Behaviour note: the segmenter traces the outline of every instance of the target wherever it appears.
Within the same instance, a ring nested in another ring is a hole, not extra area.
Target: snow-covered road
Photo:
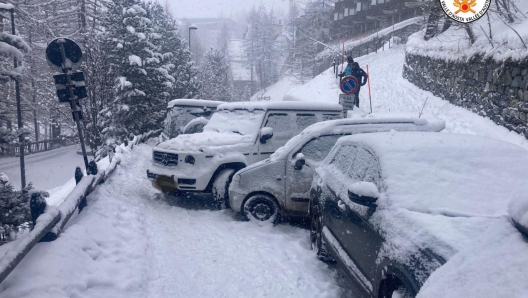
[[[31,182],[36,189],[43,190],[48,190],[56,187],[61,186],[73,177],[76,165],[84,169],[84,164],[82,155],[77,154],[77,149],[78,145],[73,145],[52,150],[28,155],[25,156],[26,174],[26,179],[27,183]],[[20,177],[19,157],[0,158],[0,172],[4,172],[9,178],[14,187],[19,189],[21,184]]]
[[[87,207],[70,221],[64,233],[55,242],[39,244],[0,286],[1,298],[20,297],[241,297],[337,297],[341,295],[341,290],[336,281],[334,271],[318,260],[310,249],[308,230],[286,225],[260,227],[252,223],[241,221],[229,210],[219,211],[190,207],[186,204],[161,199],[145,176],[145,170],[152,154],[149,145],[142,144],[134,148],[133,154],[125,156],[120,166],[110,179],[90,196]]]

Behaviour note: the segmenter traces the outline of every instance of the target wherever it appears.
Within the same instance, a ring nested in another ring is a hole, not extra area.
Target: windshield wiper
[[[240,132],[238,131],[233,131],[231,132],[236,133],[240,135],[244,135]]]

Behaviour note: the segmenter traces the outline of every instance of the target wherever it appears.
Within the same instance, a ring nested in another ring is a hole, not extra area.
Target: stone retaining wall
[[[501,63],[490,60],[483,60],[479,57],[475,57],[465,62],[454,62],[434,59],[407,53],[403,73],[405,78],[422,89],[430,91],[435,95],[447,100],[453,104],[463,107],[478,114],[489,118],[496,123],[518,133],[528,136],[528,59],[520,62],[508,61]]]

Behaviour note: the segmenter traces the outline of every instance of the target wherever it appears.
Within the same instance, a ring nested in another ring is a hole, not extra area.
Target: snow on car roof
[[[427,132],[398,132],[392,131],[388,133],[360,134],[340,138],[336,145],[353,144],[360,144],[372,150],[378,156],[388,202],[379,203],[414,211],[458,217],[478,216],[487,217],[496,217],[506,215],[509,201],[528,194],[528,184],[524,183],[528,180],[528,152],[520,147],[509,143],[493,139],[468,135]]]
[[[218,106],[218,110],[226,110],[243,109],[252,110],[256,109],[265,110],[304,110],[321,111],[342,112],[342,106],[338,104],[309,102],[293,101],[252,101],[250,102],[238,102],[226,103]]]
[[[412,124],[416,125],[416,130],[425,131],[442,131],[445,127],[445,122],[433,116],[429,116],[421,118],[405,113],[381,113],[377,114],[362,115],[352,118],[329,120],[313,124],[304,129],[301,133],[295,136],[291,139],[282,147],[277,149],[275,153],[270,158],[275,159],[280,158],[285,153],[290,152],[292,147],[295,147],[301,140],[329,134],[340,134],[351,133],[361,126],[371,124]],[[405,130],[413,130],[409,127]]]
[[[175,106],[198,106],[203,107],[201,106],[210,107],[216,107],[226,102],[220,101],[207,100],[199,99],[174,99],[169,102],[167,108],[171,108]]]

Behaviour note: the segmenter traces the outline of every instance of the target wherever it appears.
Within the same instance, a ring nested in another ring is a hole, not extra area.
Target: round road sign
[[[80,65],[82,58],[82,51],[78,44],[72,40],[67,38],[56,38],[49,43],[46,49],[46,58],[49,65],[52,69],[59,71],[63,71],[63,65],[67,69],[75,69]],[[67,61],[64,61],[61,48],[61,43],[64,48],[64,54]]]
[[[358,81],[355,77],[351,76],[347,76],[342,79],[340,83],[340,87],[341,91],[345,94],[354,94],[358,91],[359,85]]]

